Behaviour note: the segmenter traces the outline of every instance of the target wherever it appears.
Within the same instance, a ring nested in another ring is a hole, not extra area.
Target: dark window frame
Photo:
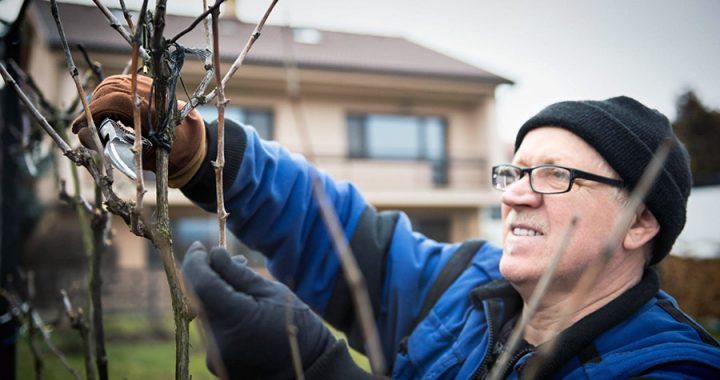
[[[351,159],[385,160],[390,161],[442,162],[447,162],[448,158],[448,148],[449,126],[447,118],[441,115],[413,114],[391,113],[359,112],[348,112],[346,115],[346,127],[348,142],[348,146],[347,157]],[[418,134],[418,150],[416,155],[411,157],[407,157],[376,155],[371,154],[369,149],[368,128],[367,119],[373,116],[391,116],[410,117],[416,119],[416,127],[421,129]],[[427,136],[428,120],[437,119],[440,123],[442,130],[441,158],[431,158],[429,155],[429,148],[427,145]],[[359,141],[354,140],[354,138],[359,139]]]

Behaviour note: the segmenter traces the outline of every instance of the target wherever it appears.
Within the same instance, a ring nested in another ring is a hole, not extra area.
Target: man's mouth
[[[524,237],[532,237],[545,236],[545,231],[547,231],[545,223],[539,218],[532,215],[524,214],[521,215],[517,214],[512,210],[507,216],[505,221],[508,225],[509,229],[509,233],[513,236]]]
[[[543,236],[544,234],[540,231],[527,227],[519,227],[517,226],[512,228],[512,234],[516,236]]]

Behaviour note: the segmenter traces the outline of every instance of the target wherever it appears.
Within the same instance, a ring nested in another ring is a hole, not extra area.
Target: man
[[[414,233],[407,216],[398,212],[376,212],[350,183],[337,182],[276,144],[262,141],[252,129],[226,121],[226,162],[224,184],[229,229],[248,245],[267,254],[273,275],[292,286],[302,303],[282,284],[265,280],[247,268],[242,258],[232,258],[221,248],[208,253],[199,243],[192,246],[183,263],[183,273],[202,303],[226,370],[232,378],[290,378],[294,376],[286,328],[287,309],[291,306],[305,378],[334,379],[370,377],[354,365],[344,344],[335,340],[307,305],[348,336],[351,346],[364,349],[348,289],[311,190],[311,177],[318,174],[343,226],[367,282],[385,357],[391,362],[393,378],[485,378],[493,367],[574,214],[580,217],[548,292],[528,324],[521,344],[502,373],[506,378],[523,377],[532,366],[538,378],[720,377],[720,353],[717,342],[678,309],[673,299],[659,290],[657,275],[651,267],[668,254],[685,221],[685,208],[691,185],[687,154],[674,135],[665,117],[632,99],[623,97],[600,101],[564,102],[549,106],[523,125],[517,136],[513,163],[493,167],[493,186],[502,192],[503,250],[490,244],[441,244]],[[206,125],[195,113],[180,123],[170,159],[172,184],[208,212],[215,209],[215,181],[211,160],[216,156],[216,125]],[[575,310],[568,302],[580,277],[595,263],[628,198],[628,191],[634,187],[659,144],[668,137],[677,142],[658,179],[592,289]],[[90,106],[97,122],[109,117],[131,122],[130,77],[108,77],[95,91]],[[451,259],[469,251],[470,262],[424,313],[421,307]],[[559,349],[547,360],[540,360],[535,351],[557,336]],[[87,142],[89,133],[80,117],[73,128]],[[140,76],[140,93],[147,98],[152,80]]]

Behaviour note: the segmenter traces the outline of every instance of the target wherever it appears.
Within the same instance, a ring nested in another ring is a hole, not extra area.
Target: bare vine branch
[[[135,163],[136,179],[136,200],[134,209],[132,215],[133,225],[136,225],[142,212],[143,204],[143,198],[146,191],[144,183],[142,156],[143,152],[142,141],[142,132],[141,113],[140,106],[142,101],[137,94],[137,74],[138,68],[139,52],[143,27],[143,22],[147,8],[147,0],[144,0],[142,5],[136,30],[133,38],[131,64],[131,97],[133,101],[133,118],[135,137],[133,150]]]
[[[70,322],[72,328],[78,331],[83,345],[86,374],[86,378],[89,380],[95,379],[95,372],[92,363],[92,357],[91,332],[85,320],[83,311],[79,308],[75,313],[66,291],[64,289],[60,291],[65,309],[66,314]]]
[[[349,287],[353,300],[354,306],[361,328],[366,345],[367,356],[374,374],[385,374],[386,366],[374,317],[372,306],[365,281],[335,212],[334,208],[325,193],[322,181],[317,173],[312,173],[312,180],[313,195],[320,208],[320,212],[331,239],[334,248],[339,257],[342,270]],[[297,126],[303,147],[303,153],[311,163],[315,161],[315,153],[311,143],[310,135],[301,102],[299,78],[296,65],[293,58],[285,62],[288,84],[287,88]],[[285,48],[291,48],[283,39]],[[288,58],[293,56],[289,53]]]
[[[35,329],[40,332],[42,338],[46,345],[61,362],[66,369],[76,380],[80,380],[80,376],[76,369],[72,367],[72,366],[61,351],[56,347],[52,341],[49,333],[44,327],[45,325],[42,319],[38,313],[34,310],[30,310],[29,314],[30,322]]]
[[[250,50],[261,34],[262,29],[266,22],[275,5],[277,4],[278,0],[272,0],[271,4],[266,11],[263,17],[257,25],[250,37],[245,46],[239,55],[233,63],[226,74],[223,78],[222,83],[224,87],[230,79],[244,62],[245,58]]]
[[[134,29],[132,18],[127,8],[124,0],[119,0],[123,14],[123,15],[130,30],[134,30],[135,28]],[[143,21],[144,16],[140,16],[138,20],[138,24],[142,24],[142,19]]]
[[[173,44],[186,34],[193,30],[201,21],[207,21],[207,16],[213,13],[217,10],[219,13],[219,6],[226,0],[217,0],[214,5],[209,8],[205,9],[202,14],[197,17],[189,26],[177,34],[172,38],[169,41],[170,44]]]
[[[292,306],[292,294],[288,293],[286,304],[286,328],[291,352],[292,362],[296,380],[304,380],[304,375],[299,344],[297,339],[298,329],[294,321],[294,314]]]
[[[262,29],[278,0],[272,0],[272,1],[261,20],[256,26],[254,30],[243,49],[231,66],[225,75],[222,80],[222,84],[224,87],[231,78],[240,67],[244,61],[249,51],[260,36]],[[217,88],[205,97],[204,102],[206,103],[212,101],[217,95]]]
[[[37,109],[32,102],[22,90],[17,83],[12,77],[2,63],[0,63],[0,72],[6,84],[10,86],[33,116],[43,129],[49,135],[64,154],[66,154],[71,151],[70,146],[64,141],[41,113]]]
[[[87,126],[92,133],[92,139],[95,145],[95,149],[99,152],[98,157],[102,167],[104,167],[108,177],[112,182],[112,168],[111,163],[104,159],[102,152],[103,146],[100,140],[88,103],[84,88],[79,79],[78,71],[71,54],[60,18],[56,0],[51,0],[51,9],[57,28],[58,32],[63,48],[68,69],[76,87],[80,99],[83,105],[84,113],[86,120]]]
[[[156,236],[153,242],[158,249],[165,271],[171,296],[176,333],[176,350],[175,379],[180,380],[189,380],[189,347],[190,343],[189,324],[194,317],[189,305],[173,253],[169,217],[168,178],[169,151],[174,138],[174,131],[169,125],[172,113],[176,113],[174,84],[177,78],[180,67],[174,67],[170,55],[169,46],[163,38],[166,12],[166,0],[158,0],[156,4],[153,23],[154,27],[151,40],[153,79],[153,103],[156,111],[152,115],[152,124],[154,131],[160,139],[168,142],[168,148],[160,146],[156,148],[156,191],[157,207],[156,212],[157,218],[154,228]]]
[[[117,19],[107,7],[99,0],[92,0],[101,11],[105,17],[110,23],[111,27],[117,31],[125,40],[128,44],[132,45],[132,39],[130,35],[126,29],[121,25]],[[150,56],[145,49],[141,47],[139,51],[144,60],[150,60]],[[142,24],[143,20],[138,20],[138,24]]]
[[[80,380],[80,376],[76,369],[71,365],[64,355],[54,344],[44,322],[41,317],[33,307],[31,302],[34,297],[34,275],[30,270],[27,275],[28,301],[24,302],[17,296],[0,287],[0,296],[4,297],[10,304],[16,316],[21,319],[28,325],[30,344],[35,356],[35,364],[36,374],[41,376],[43,367],[40,350],[34,345],[33,338],[38,332],[46,345],[55,356],[57,356],[63,366],[76,380]]]
[[[322,182],[318,174],[313,174],[313,193],[318,203],[323,220],[329,231],[333,245],[340,259],[342,271],[350,289],[357,315],[360,322],[367,347],[367,353],[373,374],[385,374],[385,360],[382,353],[379,335],[373,314],[373,310],[364,278],[341,227],[333,206],[330,202],[325,193]]]
[[[100,63],[95,61],[92,61],[87,51],[82,44],[77,44],[77,48],[81,51],[82,55],[88,66],[95,76],[100,83],[104,78],[102,67]]]
[[[218,114],[217,124],[218,128],[218,143],[216,159],[213,163],[215,169],[216,181],[217,214],[219,230],[219,238],[218,245],[224,249],[226,246],[226,220],[228,216],[224,206],[223,175],[223,171],[225,162],[224,151],[224,116],[225,106],[227,102],[225,98],[224,88],[224,84],[221,80],[220,65],[219,42],[219,30],[218,26],[219,18],[219,3],[223,0],[218,0],[212,10],[213,52],[213,61],[218,95],[216,103]]]
[[[66,183],[64,179],[60,179],[60,187],[59,198],[64,201],[71,205],[78,201],[79,201],[80,205],[86,214],[92,215],[94,211],[92,206],[85,198],[80,195],[78,198],[78,196],[74,197],[67,193],[66,187]]]
[[[44,109],[49,110],[54,108],[47,100],[43,93],[39,88],[32,77],[28,76],[13,59],[9,59],[8,62],[14,71],[21,81],[29,86],[35,94],[40,104]]]

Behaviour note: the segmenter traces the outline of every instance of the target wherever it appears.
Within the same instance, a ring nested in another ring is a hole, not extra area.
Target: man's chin
[[[499,269],[503,277],[513,284],[516,287],[531,283],[536,283],[542,273],[538,265],[534,265],[531,261],[515,258],[517,257],[509,257],[503,256],[500,261]]]

